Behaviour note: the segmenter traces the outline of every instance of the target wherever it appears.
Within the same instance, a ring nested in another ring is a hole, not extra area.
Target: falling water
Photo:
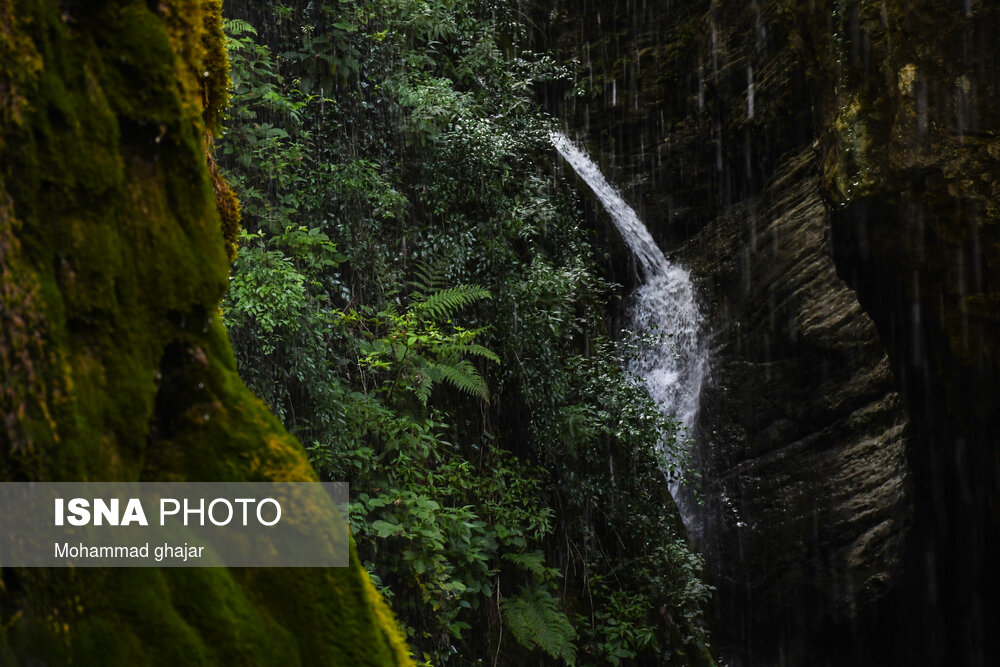
[[[652,343],[643,344],[638,357],[629,368],[642,378],[650,395],[657,403],[664,414],[675,418],[690,432],[697,418],[700,391],[707,368],[707,352],[699,336],[701,317],[688,271],[667,259],[635,212],[606,180],[595,163],[581,150],[562,134],[554,133],[550,136],[556,149],[593,191],[609,214],[622,237],[636,258],[643,280],[633,293],[627,315],[630,330],[638,334],[653,333]],[[679,503],[683,515],[685,503]],[[671,489],[678,498],[675,484]],[[690,526],[689,517],[685,516],[685,523]]]

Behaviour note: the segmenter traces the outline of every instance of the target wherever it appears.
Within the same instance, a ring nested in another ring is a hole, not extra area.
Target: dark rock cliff
[[[704,300],[712,352],[712,379],[705,391],[698,448],[706,507],[694,536],[706,552],[716,585],[716,642],[723,657],[735,664],[988,664],[996,658],[998,530],[1000,523],[998,423],[1000,276],[998,149],[998,8],[992,3],[810,2],[687,3],[594,0],[558,3],[538,14],[540,37],[581,62],[574,95],[555,87],[546,90],[547,102],[598,155],[665,247],[691,268]]]
[[[680,253],[701,286],[711,339],[712,381],[703,392],[697,464],[703,475],[701,525],[695,525],[696,539],[710,560],[718,588],[716,604],[721,652],[753,665],[782,659],[788,664],[858,664],[855,646],[839,644],[898,581],[903,540],[911,518],[910,483],[905,454],[907,424],[886,356],[872,322],[837,273],[825,238],[828,221],[818,188],[818,171],[811,148],[789,155],[766,189],[713,221]]]
[[[0,0],[0,418],[0,479],[86,481],[175,480],[220,481],[315,480],[303,449],[241,382],[217,307],[228,282],[223,223],[232,234],[236,207],[225,184],[209,168],[205,139],[216,129],[228,82],[218,0],[59,2],[51,0]],[[334,569],[3,569],[0,585],[0,665],[167,665],[412,664],[390,613],[351,549],[351,567]]]
[[[998,601],[1000,549],[1000,222],[1000,42],[1000,8],[997,3],[968,0],[953,6],[935,2],[845,2],[829,10],[797,8],[788,14],[812,80],[820,91],[815,110],[823,164],[823,191],[831,205],[831,233],[836,265],[876,323],[908,405],[915,439],[908,451],[916,483],[914,531],[900,604],[919,631],[913,639],[913,659],[935,664],[996,664],[1000,657]]]

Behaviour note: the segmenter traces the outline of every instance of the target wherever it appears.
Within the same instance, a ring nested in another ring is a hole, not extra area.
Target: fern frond
[[[480,300],[493,298],[489,291],[479,285],[458,285],[458,286],[442,289],[414,301],[411,306],[411,311],[422,319],[429,319],[437,321],[444,320],[448,318],[462,307]]]
[[[505,622],[517,641],[528,649],[538,648],[553,658],[560,658],[571,667],[575,664],[576,648],[573,642],[576,637],[576,633],[566,615],[557,608],[555,599],[543,588],[537,587],[532,589],[522,589],[518,595],[503,601],[502,605]]]
[[[419,261],[414,263],[413,268],[414,278],[407,283],[415,290],[415,297],[421,297],[428,293],[436,291],[441,289],[444,283],[443,274],[444,264],[439,261],[434,263]]]
[[[415,385],[413,389],[414,394],[423,406],[426,407],[431,393],[432,381],[430,377],[423,373],[419,373],[415,380]]]
[[[243,35],[248,33],[257,37],[257,32],[253,26],[248,22],[244,20],[236,18],[224,20],[224,30],[228,35],[233,36]]]
[[[481,345],[473,343],[462,346],[462,351],[467,354],[489,360],[495,363],[500,363],[499,357],[491,350]]]
[[[540,549],[535,551],[516,554],[509,553],[504,554],[503,558],[512,562],[533,574],[543,576],[548,574],[549,570],[544,563],[544,554]]]
[[[486,359],[495,363],[499,363],[500,359],[493,351],[481,345],[475,343],[461,342],[446,342],[439,345],[436,350],[439,360],[444,360],[451,362],[459,359],[464,355]]]
[[[436,363],[431,366],[435,374],[458,390],[476,397],[488,402],[489,398],[488,388],[484,380],[472,363],[467,360],[462,360],[454,364]]]

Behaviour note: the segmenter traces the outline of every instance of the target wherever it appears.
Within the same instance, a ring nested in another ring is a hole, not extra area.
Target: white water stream
[[[707,371],[707,350],[700,337],[702,320],[688,271],[667,259],[635,212],[606,180],[598,167],[587,155],[561,133],[552,133],[551,138],[555,148],[592,190],[610,215],[617,229],[637,260],[643,281],[633,292],[627,312],[629,330],[637,334],[654,334],[653,343],[641,345],[639,357],[631,363],[630,369],[642,378],[649,394],[660,407],[662,414],[676,418],[687,430],[678,434],[678,439],[687,442],[697,419],[701,387]],[[692,525],[677,490],[677,480],[671,479],[671,490],[681,510],[686,525]]]

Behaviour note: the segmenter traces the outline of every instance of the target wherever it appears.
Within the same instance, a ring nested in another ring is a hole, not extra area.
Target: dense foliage
[[[566,73],[546,55],[526,52],[518,3],[495,0],[347,0],[341,2],[226,6],[234,91],[225,134],[217,143],[217,157],[242,202],[243,228],[224,311],[243,377],[305,444],[322,475],[352,484],[351,519],[362,559],[408,630],[417,657],[435,664],[522,663],[540,658],[569,664],[698,663],[708,661],[702,612],[709,590],[700,580],[700,560],[689,551],[660,471],[675,431],[621,367],[627,348],[608,339],[603,313],[612,289],[601,276],[569,186],[551,171],[548,120],[533,101],[534,86]]]

